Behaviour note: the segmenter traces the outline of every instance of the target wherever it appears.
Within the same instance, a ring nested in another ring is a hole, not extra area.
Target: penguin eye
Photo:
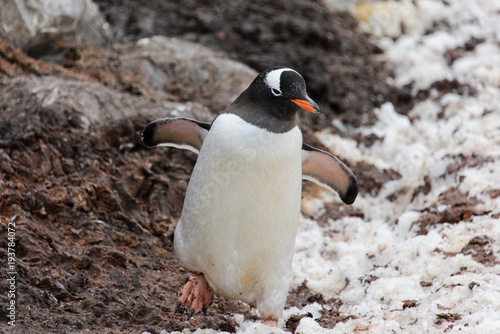
[[[273,95],[278,96],[282,95],[281,91],[277,90],[279,89],[273,88],[271,90],[273,94]]]

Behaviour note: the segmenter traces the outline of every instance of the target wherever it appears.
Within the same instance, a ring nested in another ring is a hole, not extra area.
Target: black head
[[[281,133],[289,131],[298,124],[297,112],[301,110],[306,110],[315,113],[319,112],[319,108],[315,102],[307,95],[305,82],[302,76],[294,70],[284,67],[275,67],[266,70],[258,75],[250,85],[236,100],[227,112],[236,114],[248,122],[272,132],[277,132]]]

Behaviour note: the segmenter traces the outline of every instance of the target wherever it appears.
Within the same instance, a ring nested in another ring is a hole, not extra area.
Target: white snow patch
[[[353,163],[364,161],[382,169],[390,168],[402,174],[400,179],[386,183],[377,196],[360,194],[353,206],[364,214],[364,218],[345,217],[321,227],[308,219],[301,219],[294,262],[294,284],[298,285],[305,281],[310,289],[321,293],[327,298],[335,297],[342,301],[339,311],[341,315],[357,317],[338,324],[332,329],[323,329],[313,318],[302,318],[297,333],[339,333],[361,331],[373,333],[443,333],[500,333],[500,264],[483,265],[462,252],[474,236],[487,236],[491,241],[488,250],[497,256],[500,252],[500,221],[497,217],[500,211],[500,199],[490,192],[500,188],[500,46],[499,1],[450,1],[447,6],[440,1],[417,1],[414,13],[420,23],[412,30],[394,40],[380,37],[380,45],[385,51],[383,59],[393,65],[396,75],[391,82],[401,86],[412,83],[414,92],[429,89],[434,82],[444,80],[455,81],[462,85],[463,92],[441,94],[432,88],[427,99],[417,104],[407,116],[398,114],[388,102],[375,111],[379,120],[374,126],[353,130],[362,135],[373,134],[382,139],[369,147],[341,138],[326,130],[316,135],[332,152]],[[440,194],[454,187],[479,203],[475,207],[479,213],[469,221],[434,226],[424,235],[418,235],[418,227],[414,224],[433,203],[438,203],[436,211],[442,213],[451,206],[439,202]],[[446,55],[447,50],[461,47],[473,38],[483,40],[472,50],[468,50],[450,65]],[[418,188],[424,185],[424,176],[431,186],[428,192],[415,195]],[[461,159],[476,159],[477,163],[459,167]],[[322,210],[317,216],[323,215],[324,207],[314,199],[306,199]],[[403,309],[403,302],[415,299],[416,306]],[[394,6],[393,1],[365,6]],[[448,321],[445,315],[457,315]],[[314,213],[309,210],[306,215],[314,217]],[[390,195],[395,195],[391,202],[386,197]],[[409,1],[400,1],[408,7]]]

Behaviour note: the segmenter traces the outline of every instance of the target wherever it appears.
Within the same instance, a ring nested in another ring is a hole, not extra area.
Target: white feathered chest
[[[203,272],[215,291],[228,298],[239,299],[255,306],[263,299],[269,306],[259,305],[261,311],[267,309],[274,314],[283,306],[289,286],[291,266],[300,209],[302,169],[302,136],[298,126],[283,134],[272,133],[250,124],[233,114],[222,114],[214,122],[203,144],[187,190],[182,215],[175,233],[175,247],[181,261],[189,270]]]

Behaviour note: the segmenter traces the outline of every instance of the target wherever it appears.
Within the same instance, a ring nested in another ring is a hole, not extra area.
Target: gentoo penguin
[[[275,67],[262,72],[225,112],[216,117],[211,124],[184,118],[170,118],[157,120],[144,127],[142,141],[146,147],[168,146],[186,149],[199,153],[186,193],[182,214],[175,231],[174,246],[181,264],[192,273],[179,298],[177,309],[181,306],[188,308],[188,318],[202,310],[206,312],[213,299],[214,293],[229,299],[242,301],[257,308],[264,322],[275,326],[282,314],[289,288],[297,228],[300,212],[302,179],[309,180],[337,193],[346,204],[352,204],[358,194],[358,183],[352,172],[333,155],[303,143],[297,113],[301,110],[317,113],[320,107],[307,95],[305,81],[299,73],[289,68]]]

